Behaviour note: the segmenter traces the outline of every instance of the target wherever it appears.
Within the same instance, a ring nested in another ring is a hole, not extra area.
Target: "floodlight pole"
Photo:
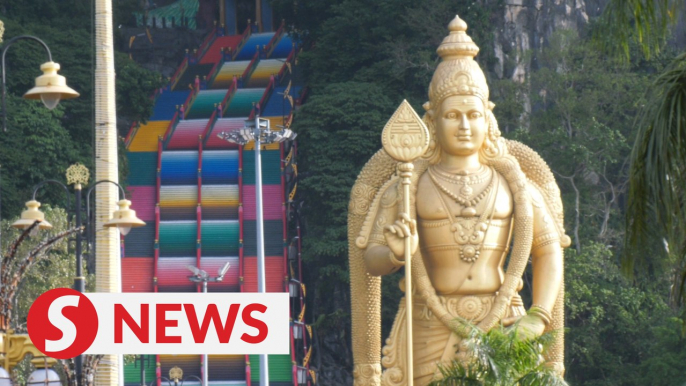
[[[208,282],[222,282],[224,277],[230,266],[228,261],[218,272],[219,275],[215,277],[211,277],[204,271],[197,268],[193,266],[188,266],[191,271],[194,272],[194,275],[188,277],[190,281],[197,284],[202,282],[203,292],[205,295],[208,291]],[[208,375],[209,371],[208,358],[209,358],[207,354],[203,354],[203,371],[201,383],[201,386],[208,386]]]
[[[258,293],[266,293],[264,242],[263,209],[262,175],[261,158],[261,129],[259,119],[259,114],[255,114],[254,138],[255,154],[256,192],[256,224],[257,246]],[[268,358],[266,354],[260,354],[260,386],[269,386],[268,363]]]
[[[265,119],[260,120],[259,107],[255,114],[254,121],[246,120],[246,126],[238,131],[220,133],[219,137],[225,140],[243,146],[254,140],[255,163],[256,213],[256,233],[257,255],[258,287],[258,293],[266,293],[265,264],[263,210],[262,176],[261,157],[261,147],[263,143],[267,144],[295,139],[296,134],[285,127],[282,133],[277,134],[271,131],[269,125],[269,121]],[[260,386],[269,386],[268,359],[267,355],[263,354],[259,356],[260,370]]]

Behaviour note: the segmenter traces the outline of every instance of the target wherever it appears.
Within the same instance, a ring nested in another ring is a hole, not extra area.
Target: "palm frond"
[[[476,328],[470,330],[468,335],[460,346],[467,347],[471,355],[470,359],[466,361],[454,360],[450,365],[439,365],[441,379],[433,381],[430,385],[435,386],[461,386],[474,385],[507,386],[523,385],[534,386],[564,386],[568,384],[554,370],[542,362],[542,355],[554,340],[555,333],[549,333],[537,338],[530,340],[523,339],[519,336],[516,325],[511,328],[496,328],[486,333]]]
[[[675,276],[675,288],[679,289],[675,300],[678,304],[683,300],[686,275],[686,189],[686,99],[686,52],[675,59],[655,80],[649,92],[648,103],[641,113],[638,122],[637,136],[631,156],[627,221],[626,253],[623,258],[623,267],[627,273],[633,273],[636,264],[647,263],[650,257],[640,247],[647,244],[652,236],[665,239],[669,256],[677,261],[676,267],[682,271]]]
[[[603,12],[594,35],[594,39],[601,48],[615,57],[629,61],[631,42],[637,43],[646,59],[660,52],[666,41],[670,26],[675,20],[678,7],[682,4],[679,0],[610,0]]]

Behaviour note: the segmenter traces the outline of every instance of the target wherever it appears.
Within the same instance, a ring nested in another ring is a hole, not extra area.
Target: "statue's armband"
[[[383,232],[383,228],[394,221],[388,219],[394,219],[397,215],[398,197],[397,186],[398,188],[397,178],[392,178],[376,193],[368,209],[365,219],[355,243],[357,247],[364,250],[368,248],[370,244],[374,244],[387,245]]]
[[[379,201],[378,209],[373,221],[372,227],[368,242],[381,245],[387,245],[387,244],[384,234],[384,228],[389,225],[393,224],[398,217],[399,203],[400,196],[398,190],[398,183],[390,185],[386,190],[382,192]]]
[[[550,214],[545,201],[540,192],[532,183],[528,184],[528,189],[531,195],[534,213],[534,236],[532,244],[532,254],[536,255],[536,251],[540,250],[540,249],[552,244],[560,244],[560,236],[554,220]]]

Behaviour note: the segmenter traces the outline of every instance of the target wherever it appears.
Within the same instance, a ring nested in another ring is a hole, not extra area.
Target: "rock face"
[[[599,15],[607,0],[506,0],[502,17],[495,32],[494,53],[498,60],[496,67],[492,69],[499,78],[507,78],[520,82],[524,82],[533,64],[535,56],[529,56],[524,53],[541,49],[556,30],[569,29],[581,32],[588,23],[590,17]]]

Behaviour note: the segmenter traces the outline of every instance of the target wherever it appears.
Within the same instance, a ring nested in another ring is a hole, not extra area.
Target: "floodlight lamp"
[[[243,128],[239,130],[239,134],[245,142],[246,143],[254,140],[255,138],[252,128]]]
[[[295,140],[296,136],[297,138],[297,133],[296,133],[289,129],[284,129],[284,131],[283,136],[286,137],[287,140]]]
[[[239,131],[233,131],[231,132],[222,132],[218,134],[218,137],[228,142],[234,143],[237,144],[241,146],[245,145],[248,141],[241,135],[240,135]]]
[[[226,262],[218,271],[218,277],[221,278],[226,274],[230,267],[230,262]]]
[[[192,265],[187,265],[186,268],[192,273],[197,276],[200,276],[200,269]]]

